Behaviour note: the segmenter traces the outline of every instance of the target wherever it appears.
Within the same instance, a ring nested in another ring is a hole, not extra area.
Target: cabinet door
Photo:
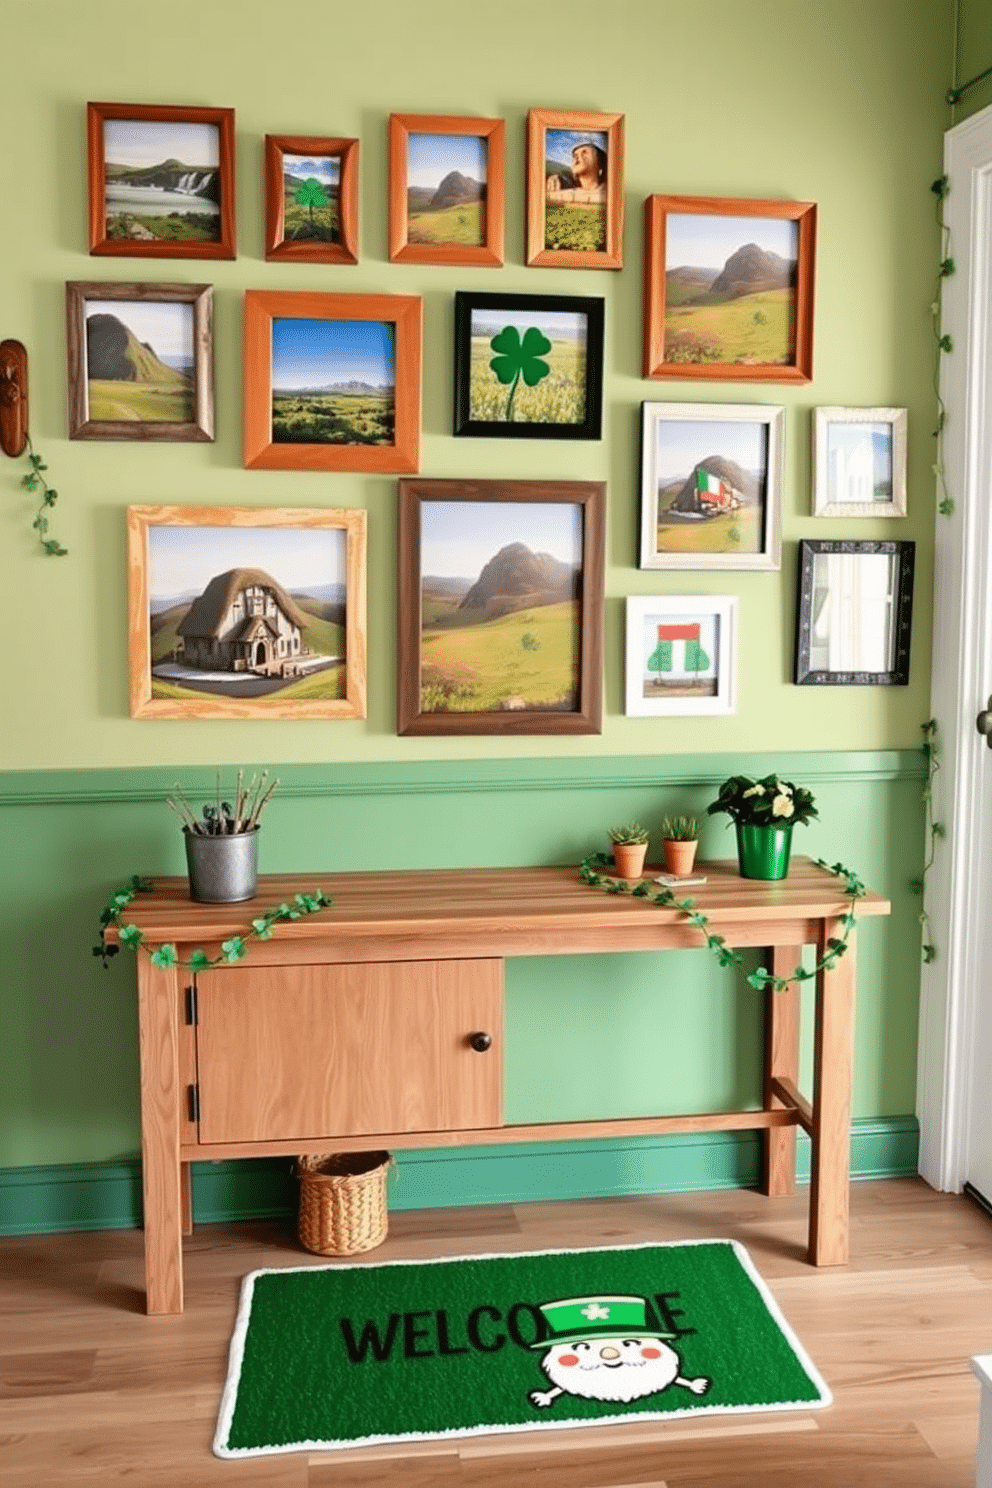
[[[426,1132],[501,1125],[502,1098],[502,961],[486,960],[329,965],[241,966],[199,974],[197,978],[198,1023],[199,1137],[200,1143],[241,1142],[373,1133]],[[471,1046],[471,1036],[479,1031],[491,1035],[492,1046],[480,1054]]]

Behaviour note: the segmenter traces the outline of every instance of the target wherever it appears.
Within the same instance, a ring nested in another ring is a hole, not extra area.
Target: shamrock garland
[[[297,893],[292,902],[283,902],[253,920],[249,931],[222,942],[220,954],[210,958],[202,948],[195,949],[188,960],[181,960],[175,944],[165,943],[149,954],[153,965],[163,969],[179,966],[196,971],[203,971],[222,964],[233,964],[246,957],[250,941],[271,939],[274,925],[282,922],[298,920],[333,903],[332,899],[319,888],[311,893]],[[105,967],[122,946],[135,951],[144,946],[145,934],[136,924],[121,924],[121,916],[138,893],[152,892],[153,884],[135,874],[127,884],[118,889],[100,915],[101,932],[98,942],[93,948],[93,954],[100,957]],[[116,928],[119,944],[107,944],[103,933],[110,924]]]
[[[691,896],[679,900],[669,888],[655,892],[647,882],[640,881],[633,888],[624,880],[600,874],[597,870],[611,865],[611,859],[606,853],[596,852],[581,862],[578,868],[579,877],[590,886],[603,887],[608,894],[629,894],[634,898],[649,900],[652,904],[680,910],[688,922],[703,935],[706,947],[713,952],[722,967],[738,967],[744,964],[742,955],[728,946],[724,937],[711,931],[709,918],[696,908],[696,901]],[[843,880],[844,893],[850,902],[848,910],[841,918],[842,936],[828,939],[826,952],[810,970],[799,964],[789,977],[777,977],[761,966],[745,978],[748,984],[758,990],[767,989],[782,991],[791,985],[814,979],[821,970],[831,970],[847,949],[850,934],[856,924],[855,903],[866,894],[865,884],[850,870],[840,863],[829,865],[822,859],[815,859],[816,864]]]
[[[21,478],[21,486],[32,493],[40,488],[42,499],[32,525],[37,532],[42,549],[49,556],[66,556],[68,551],[57,538],[49,535],[48,511],[55,506],[58,499],[58,492],[47,483],[44,474],[48,469],[41,456],[35,452],[29,437],[27,441],[28,457],[31,470]]]
[[[506,421],[513,421],[513,403],[521,375],[527,387],[533,387],[550,373],[550,365],[541,359],[552,350],[552,343],[537,327],[531,327],[526,330],[522,339],[516,326],[508,325],[489,341],[491,348],[500,354],[490,360],[490,368],[502,385],[512,384],[505,413]]]

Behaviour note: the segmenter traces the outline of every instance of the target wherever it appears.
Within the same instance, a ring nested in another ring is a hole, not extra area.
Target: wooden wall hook
[[[15,458],[24,453],[28,440],[28,360],[26,348],[18,340],[8,339],[0,343],[0,447],[9,456]]]

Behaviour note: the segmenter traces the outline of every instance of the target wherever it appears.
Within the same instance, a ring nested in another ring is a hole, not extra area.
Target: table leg
[[[817,978],[814,1047],[814,1074],[809,1243],[808,1261],[819,1266],[847,1264],[848,1252],[851,1086],[853,1061],[856,950],[853,930],[846,950],[832,970],[821,972]],[[818,955],[823,956],[828,939],[843,934],[839,920],[824,921]]]
[[[794,984],[782,991],[766,990],[764,1081],[764,1109],[781,1108],[784,1104],[771,1090],[773,1078],[786,1079],[798,1085],[800,1038],[800,988]],[[767,1129],[764,1134],[761,1191],[770,1196],[785,1196],[795,1193],[796,1153],[796,1126]],[[801,957],[801,948],[777,946],[770,948],[767,967],[774,976],[789,977]]]
[[[193,1215],[191,1171],[192,1167],[191,1163],[181,1163],[180,1168],[180,1195],[182,1230],[183,1236],[190,1236],[193,1232]]]
[[[182,1193],[180,1153],[179,1031],[178,1024],[179,988],[177,969],[156,969],[147,956],[138,955],[139,1041],[141,1089],[143,1209],[146,1276],[146,1311],[150,1314],[180,1313],[183,1309],[182,1241]]]

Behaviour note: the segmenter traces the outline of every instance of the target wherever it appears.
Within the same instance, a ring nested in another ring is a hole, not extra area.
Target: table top
[[[640,949],[645,931],[684,923],[683,911],[626,894],[610,894],[581,880],[575,866],[521,867],[259,875],[256,897],[238,904],[193,904],[186,877],[152,877],[153,891],[136,895],[121,918],[140,927],[147,943],[219,941],[249,931],[252,921],[298,893],[322,889],[334,902],[319,912],[273,927],[273,941],[343,940],[374,935],[386,938],[492,936],[494,944],[525,945],[529,937],[556,936],[565,950],[573,933],[580,952],[584,934],[606,934],[620,951],[629,935]],[[692,898],[713,929],[739,932],[756,923],[825,920],[845,914],[849,906],[841,879],[803,856],[794,856],[786,880],[772,882],[740,878],[735,860],[699,862],[697,870],[708,882],[678,891],[679,899]],[[869,889],[854,909],[858,918],[889,914],[890,902]],[[651,881],[661,868],[648,867],[643,878],[658,893],[663,887]],[[118,939],[114,927],[107,928],[108,942]]]

